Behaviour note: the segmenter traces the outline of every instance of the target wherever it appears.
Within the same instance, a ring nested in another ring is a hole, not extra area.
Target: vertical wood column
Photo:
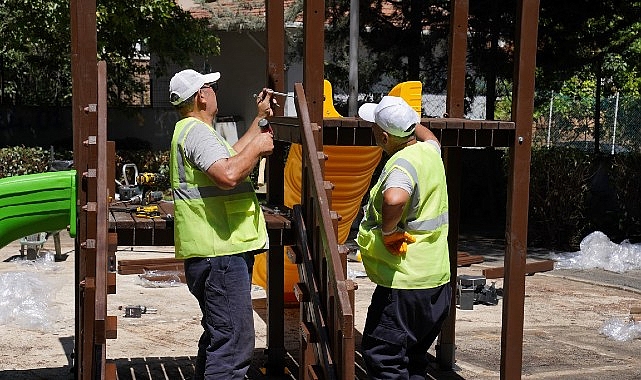
[[[303,81],[305,94],[307,101],[310,121],[319,126],[323,126],[323,112],[324,60],[324,33],[325,11],[325,0],[304,0],[304,59],[303,64],[304,70]]]
[[[269,253],[267,257],[267,359],[265,366],[267,373],[273,375],[282,375],[285,371],[285,361],[286,351],[284,345],[284,245],[270,243]],[[265,0],[266,9],[267,61],[267,86],[279,92],[285,92],[284,63],[285,54],[284,49],[285,34],[284,21],[284,0]],[[267,158],[266,171],[267,204],[281,207],[284,203],[284,174],[285,151],[286,144],[280,141],[275,141],[273,154]],[[275,107],[274,112],[275,116],[283,116],[284,107]],[[282,103],[285,99],[276,99]]]
[[[87,205],[92,202],[95,206],[95,181],[97,157],[95,149],[90,149],[86,144],[90,136],[96,136],[97,128],[97,65],[96,56],[97,46],[96,23],[96,1],[71,0],[70,6],[71,16],[72,115],[74,150],[74,165],[79,176],[77,194],[78,206],[82,208],[78,213],[78,218],[75,257],[76,309],[75,360],[76,378],[86,380],[102,377],[96,370],[94,352],[94,317],[96,289],[95,284],[95,252],[96,218],[95,212],[87,212]]]
[[[285,45],[284,4],[283,0],[265,0],[266,12],[266,27],[267,45],[266,50],[267,60],[266,64],[267,68],[267,86],[277,91],[282,92],[286,91],[285,85],[286,85],[284,69]],[[285,151],[288,144],[281,141],[274,141],[275,146],[273,154],[268,157],[266,166],[267,190],[267,201],[269,205],[275,205],[281,207],[284,203],[284,174]],[[284,107],[274,107],[274,116],[284,116]],[[282,104],[284,99],[276,98]]]
[[[521,378],[522,364],[522,349],[524,310],[525,278],[525,267],[527,251],[527,232],[529,197],[529,186],[533,105],[539,7],[539,0],[519,0],[517,11],[517,25],[513,93],[512,118],[516,126],[515,138],[510,149],[510,163],[508,185],[505,268],[501,345],[501,379],[514,379]]]
[[[457,269],[457,259],[460,216],[461,147],[450,147],[444,149],[444,161],[447,178],[449,208],[449,226],[448,243],[449,249],[452,295],[449,315],[443,325],[436,352],[438,364],[444,368],[452,368],[455,362],[455,331],[456,309]],[[462,118],[464,114],[465,80],[466,55],[467,51],[467,33],[469,5],[468,0],[453,0],[450,24],[450,33],[448,65],[447,99],[446,110],[448,117]]]

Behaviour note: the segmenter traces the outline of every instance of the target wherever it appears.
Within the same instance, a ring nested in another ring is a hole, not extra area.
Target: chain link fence
[[[546,113],[536,121],[533,136],[533,146],[545,147],[560,146],[572,147],[588,151],[595,151],[595,130],[594,99],[574,99],[561,94],[553,94],[549,102],[549,107]],[[641,98],[630,96],[622,96],[618,94],[601,99],[601,105],[599,135],[599,152],[607,154],[612,154],[628,152],[641,152]]]
[[[534,122],[533,137],[533,147],[569,147],[591,152],[595,151],[595,134],[594,99],[578,99],[556,93],[550,97],[548,109],[540,112],[541,116]],[[629,152],[641,152],[641,98],[633,96],[625,96],[618,94],[601,99],[599,135],[599,152],[606,154],[613,154]],[[429,117],[444,117],[446,106],[446,95],[423,95],[423,115]],[[465,118],[481,120],[485,118],[485,98],[481,96],[475,98],[466,107]]]

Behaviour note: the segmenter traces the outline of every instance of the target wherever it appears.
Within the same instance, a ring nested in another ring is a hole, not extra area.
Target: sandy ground
[[[526,277],[526,288],[523,355],[523,379],[641,379],[641,339],[620,342],[599,332],[607,321],[628,319],[630,306],[641,305],[641,293],[631,288],[568,278],[567,273],[554,271]],[[73,240],[63,235],[63,250],[67,260],[56,262],[44,260],[19,260],[19,244],[14,243],[0,250],[0,326],[0,379],[73,379],[71,369],[74,334],[74,263]],[[116,362],[119,379],[188,379],[193,371],[191,361],[201,329],[197,304],[184,285],[152,288],[144,286],[137,275],[117,275],[117,293],[108,297],[108,315],[118,315],[118,338],[107,343],[107,357]],[[433,376],[438,379],[499,379],[502,307],[501,299],[496,306],[474,305],[473,310],[456,310],[456,372],[447,374],[435,372]],[[250,372],[250,378],[261,378],[260,367],[265,357],[266,339],[266,300],[263,288],[255,287],[253,292],[256,334],[255,364]],[[358,338],[362,330],[373,284],[364,276],[361,263],[349,262],[349,273],[358,285],[356,293],[355,324]],[[174,247],[120,247],[117,259],[172,257]],[[285,308],[286,349],[296,358],[298,349],[298,307]],[[124,311],[118,308],[140,304],[154,310],[137,318],[124,318]],[[501,260],[489,256],[485,263],[459,269],[459,274],[479,274],[482,268],[489,265],[502,265]],[[45,243],[44,251],[53,251],[53,241]],[[28,299],[43,302],[44,307],[27,303]],[[503,286],[502,279],[494,284],[500,290]]]

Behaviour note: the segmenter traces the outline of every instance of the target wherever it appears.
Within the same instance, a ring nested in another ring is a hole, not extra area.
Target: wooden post
[[[461,147],[444,147],[444,162],[447,175],[447,179],[449,206],[449,230],[448,239],[452,294],[450,312],[442,328],[437,351],[437,359],[441,367],[451,369],[455,362],[456,285],[460,207]],[[469,7],[469,0],[454,0],[452,6],[452,13],[450,21],[450,51],[448,61],[448,78],[446,110],[448,117],[459,118],[464,117],[465,75],[467,44],[467,22]]]
[[[510,163],[508,185],[506,236],[505,273],[501,344],[501,379],[514,379],[521,378],[522,362],[525,280],[525,267],[527,251],[527,232],[529,197],[529,182],[531,151],[531,143],[535,69],[538,26],[539,0],[520,0],[518,4],[514,81],[512,116],[516,126],[516,132],[510,151]]]

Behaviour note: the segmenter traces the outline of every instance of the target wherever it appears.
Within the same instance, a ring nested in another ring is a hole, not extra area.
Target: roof
[[[177,0],[177,4],[191,13],[194,18],[210,18],[212,26],[218,30],[230,31],[231,30],[263,30],[265,25],[265,0],[224,0],[206,1],[203,3],[197,3],[193,0]],[[293,21],[288,19],[288,12],[291,13],[295,8],[297,3],[302,4],[302,2],[294,0],[285,0],[284,3],[286,21]]]

